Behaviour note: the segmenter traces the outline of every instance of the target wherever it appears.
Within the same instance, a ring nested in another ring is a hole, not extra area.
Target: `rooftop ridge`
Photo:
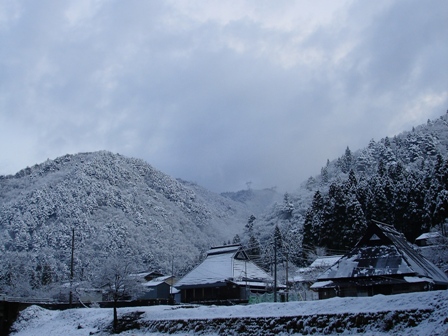
[[[211,250],[216,249],[226,248],[235,247],[239,247],[242,245],[240,244],[229,244],[231,245],[227,245],[213,246],[209,249]]]
[[[387,223],[381,222],[374,219],[372,219],[370,220],[376,224],[384,225],[389,227],[395,229],[394,225]]]

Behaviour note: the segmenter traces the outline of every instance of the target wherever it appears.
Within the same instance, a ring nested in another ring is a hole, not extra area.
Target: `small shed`
[[[324,273],[318,277],[318,281],[310,287],[319,293],[319,299],[337,296],[370,296],[378,294],[393,294],[438,289],[448,289],[448,278],[439,268],[419,254],[407,240],[403,234],[398,232],[393,226],[375,221],[370,224],[365,234],[351,251],[346,254]]]
[[[167,282],[163,281],[159,281],[154,280],[141,284],[144,288],[143,293],[139,298],[139,300],[145,300],[162,299],[167,300],[171,298],[170,289],[171,287]]]
[[[442,236],[439,232],[428,232],[422,234],[415,239],[415,244],[420,247],[430,246],[435,245],[437,245],[440,240],[441,240]]]
[[[274,279],[268,274],[249,259],[241,245],[238,244],[234,245],[229,245],[213,247],[208,251],[206,259],[194,269],[177,282],[175,286],[181,293],[181,302],[186,303],[196,302],[205,303],[222,303],[227,302],[240,303],[247,302],[251,293],[264,293],[272,289]]]
[[[131,277],[135,279],[140,283],[142,287],[141,293],[138,297],[139,300],[168,300],[172,299],[171,288],[174,284],[175,280],[174,276],[166,276],[159,272],[151,271],[149,272],[143,272],[130,275]]]
[[[318,299],[318,294],[314,291],[309,288],[318,278],[318,277],[334,264],[343,256],[341,255],[333,255],[331,256],[321,256],[316,258],[308,267],[300,268],[290,277],[288,281],[292,289],[292,293],[297,295],[297,300],[305,301]]]

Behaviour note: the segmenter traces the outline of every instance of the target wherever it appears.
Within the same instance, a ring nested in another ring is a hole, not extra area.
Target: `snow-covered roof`
[[[404,279],[404,280],[409,283],[413,283],[426,282],[433,283],[435,282],[431,279],[426,277],[422,277],[408,276],[410,277],[405,276]]]
[[[228,245],[213,247],[207,252],[207,255],[217,254],[228,253],[234,253],[241,249],[241,245],[237,244],[233,244],[235,245]]]
[[[200,285],[208,285],[220,283],[224,283],[228,281],[236,282],[241,281],[262,280],[260,281],[272,282],[274,279],[254,263],[250,261],[240,245],[232,245],[213,248],[207,252],[207,258],[200,264],[176,283],[177,288]]]
[[[432,239],[442,237],[440,233],[438,232],[427,232],[422,234],[415,239],[416,241],[428,239]]]
[[[329,280],[325,281],[319,281],[310,286],[310,288],[314,289],[324,287],[328,285],[334,284],[333,283],[333,281]]]
[[[441,270],[414,250],[411,244],[407,242],[405,237],[391,226],[384,224],[376,223],[372,223],[369,227],[365,235],[358,243],[355,248],[345,255],[335,264],[317,279],[324,281],[333,279],[356,278],[391,275],[413,276],[430,278],[437,284],[448,285],[448,278]]]
[[[140,273],[135,273],[128,275],[131,277],[139,277],[143,278],[148,275],[152,273],[148,272],[142,272]]]
[[[168,280],[174,276],[169,275],[168,276],[164,276],[158,277],[146,282],[142,283],[143,286],[148,287],[156,287],[164,283],[165,284],[169,285],[167,281]]]
[[[162,277],[163,275],[162,273],[155,271],[147,271],[143,272],[135,273],[128,275],[133,278],[138,278],[145,279],[149,277],[154,279]]]
[[[289,278],[289,281],[294,282],[306,282],[315,281],[318,276],[337,262],[343,255],[334,255],[332,256],[321,256],[316,259],[307,267],[303,268],[299,268],[297,272]]]
[[[156,287],[162,284],[164,284],[169,285],[164,281],[149,281],[142,284],[145,287]]]
[[[309,267],[310,268],[329,267],[335,264],[342,256],[343,255],[335,255],[333,256],[322,256],[313,261]]]
[[[150,281],[166,281],[174,277],[171,275],[167,275],[165,276],[161,276],[153,279]]]

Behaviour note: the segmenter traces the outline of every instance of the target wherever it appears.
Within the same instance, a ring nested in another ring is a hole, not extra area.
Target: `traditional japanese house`
[[[272,288],[274,281],[272,277],[250,260],[241,245],[226,245],[228,246],[213,247],[207,253],[206,259],[194,269],[177,282],[175,286],[181,293],[181,302],[188,303],[192,302],[209,303],[220,303],[231,302],[235,303],[248,301],[250,293],[264,293]]]
[[[324,273],[318,277],[318,281],[310,287],[319,293],[319,300],[336,296],[344,297],[349,296],[370,296],[378,294],[393,294],[429,290],[448,289],[448,278],[441,270],[417,252],[404,236],[392,226],[374,221],[367,229],[365,234],[351,251],[346,254]]]

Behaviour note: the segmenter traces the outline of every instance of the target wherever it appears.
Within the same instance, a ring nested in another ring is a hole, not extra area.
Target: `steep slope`
[[[411,241],[420,234],[443,224],[448,216],[448,113],[440,117],[391,138],[387,137],[378,141],[371,140],[365,148],[352,152],[348,147],[342,156],[332,161],[328,161],[319,174],[303,182],[302,186],[285,197],[284,202],[275,205],[261,217],[256,219],[252,232],[246,232],[242,239],[247,245],[252,235],[257,239],[259,245],[264,246],[273,239],[275,227],[280,227],[290,260],[305,265],[309,263],[307,256],[316,252],[316,247],[322,247],[330,254],[341,254],[352,247],[362,234],[369,220],[374,219],[392,224]],[[272,259],[272,248],[261,252],[261,258],[268,261]]]
[[[14,282],[10,278],[24,273],[36,283],[28,286],[38,288],[40,283],[61,281],[67,278],[71,246],[72,229],[75,230],[75,262],[76,277],[82,280],[92,278],[104,258],[110,254],[119,253],[133,259],[142,268],[158,269],[167,272],[174,268],[176,274],[182,273],[193,266],[198,256],[212,245],[220,244],[232,238],[243,226],[252,211],[244,204],[210,192],[194,184],[176,180],[156,170],[144,161],[102,151],[102,152],[68,155],[22,170],[14,176],[0,176],[0,248],[2,265],[8,265],[0,274],[2,284]]]

